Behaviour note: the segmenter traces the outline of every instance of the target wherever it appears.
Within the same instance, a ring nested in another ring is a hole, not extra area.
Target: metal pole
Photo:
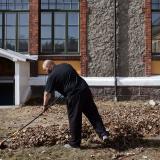
[[[117,41],[116,30],[117,32],[116,19],[117,19],[116,12],[117,14],[116,9],[117,9],[116,4],[116,0],[114,0],[114,84],[115,94],[114,101],[118,101],[117,96],[117,44],[116,46]]]

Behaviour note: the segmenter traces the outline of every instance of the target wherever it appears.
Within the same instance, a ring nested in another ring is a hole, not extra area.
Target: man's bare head
[[[54,63],[52,60],[45,60],[43,63],[42,67],[44,71],[48,73],[49,74],[52,70],[55,64]]]

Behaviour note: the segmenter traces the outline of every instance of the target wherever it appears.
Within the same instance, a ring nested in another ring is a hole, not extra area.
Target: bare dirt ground
[[[160,137],[155,139],[148,139],[148,137],[157,137],[160,133],[160,106],[158,105],[151,107],[148,103],[140,101],[120,102],[115,103],[110,101],[96,101],[100,113],[106,127],[108,127],[111,134],[110,143],[106,147],[97,136],[85,117],[83,117],[82,149],[66,149],[62,146],[67,140],[69,136],[67,129],[68,129],[68,123],[66,106],[61,104],[55,107],[54,106],[46,113],[34,122],[26,129],[21,132],[9,143],[13,144],[5,150],[0,150],[0,160],[71,160],[94,160],[92,159],[101,160],[160,160]],[[1,140],[24,125],[40,113],[42,110],[42,106],[26,106],[21,108],[7,109],[0,109],[0,138]]]

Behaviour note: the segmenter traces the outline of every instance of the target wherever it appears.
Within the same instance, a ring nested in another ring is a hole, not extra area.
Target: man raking
[[[68,148],[74,147],[72,148],[79,148],[81,143],[81,139],[82,117],[82,112],[87,117],[90,122],[101,139],[105,142],[107,142],[108,138],[108,134],[109,135],[104,126],[101,118],[98,112],[97,108],[95,104],[90,90],[88,85],[87,84],[84,79],[81,78],[71,65],[67,64],[63,64],[55,65],[53,61],[49,60],[45,60],[43,64],[43,69],[48,73],[48,77],[44,93],[44,100],[43,102],[44,110],[48,110],[48,102],[51,97],[51,93],[54,91],[58,91],[60,93],[66,98],[67,102],[67,110],[68,114],[69,122],[71,137],[69,143],[64,146]]]

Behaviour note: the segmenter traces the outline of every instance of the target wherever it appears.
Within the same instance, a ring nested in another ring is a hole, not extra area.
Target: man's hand
[[[48,102],[51,97],[51,94],[45,91],[44,94],[43,106],[43,110],[44,112],[48,110],[49,106],[48,107]]]
[[[43,105],[43,111],[45,112],[51,107],[49,105]]]

